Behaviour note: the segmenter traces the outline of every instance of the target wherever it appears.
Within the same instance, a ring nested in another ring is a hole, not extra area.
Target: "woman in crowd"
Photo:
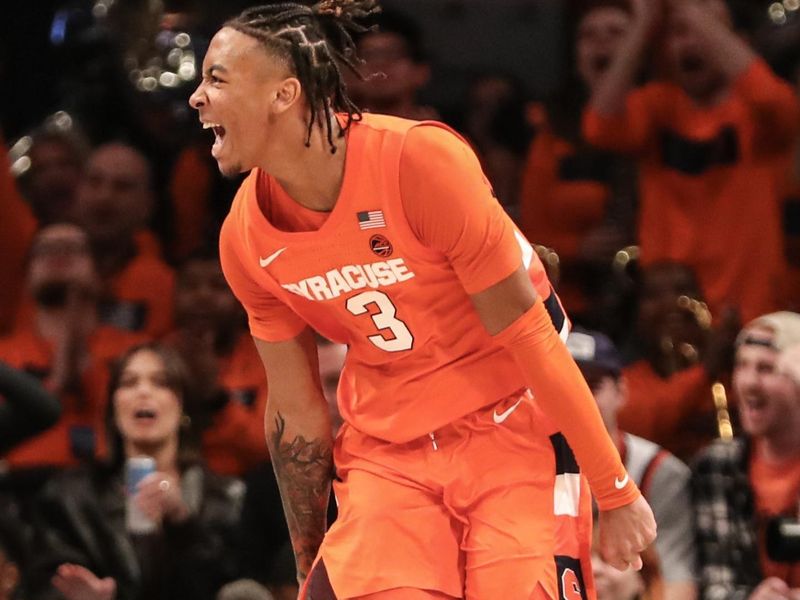
[[[47,485],[35,508],[35,545],[38,551],[29,571],[31,595],[35,600],[62,598],[69,600],[194,600],[213,599],[217,589],[237,576],[232,551],[242,489],[238,482],[211,474],[195,460],[183,408],[191,397],[190,381],[185,365],[174,351],[155,343],[136,346],[123,356],[112,376],[108,415],[111,451],[107,463],[68,471]],[[127,459],[147,456],[154,460],[155,470],[130,491],[126,503],[125,466]],[[127,526],[126,512],[133,509],[155,525],[146,533],[131,532]]]

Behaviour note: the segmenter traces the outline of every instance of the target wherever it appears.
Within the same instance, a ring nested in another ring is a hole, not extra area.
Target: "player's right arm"
[[[287,341],[271,342],[255,339],[256,346],[268,375],[269,384],[268,401],[265,413],[265,433],[282,500],[297,565],[298,579],[302,582],[310,571],[326,530],[326,515],[333,471],[331,423],[326,402],[322,394],[317,364],[315,339],[310,329],[306,328],[297,336]]]
[[[278,484],[295,556],[299,581],[303,581],[310,570],[326,530],[326,514],[333,472],[331,427],[327,404],[321,390],[315,341],[312,332],[298,315],[254,279],[252,265],[259,266],[258,256],[252,256],[243,241],[242,229],[246,228],[235,202],[220,234],[220,259],[227,282],[247,312],[250,330],[267,374],[268,384],[268,398],[265,413],[265,434]]]

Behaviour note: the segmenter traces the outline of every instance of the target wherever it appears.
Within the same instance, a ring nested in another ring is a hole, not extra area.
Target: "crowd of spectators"
[[[788,0],[777,4],[715,0],[584,0],[565,8],[562,86],[547,98],[530,98],[522,83],[502,70],[474,72],[460,110],[426,104],[421,95],[435,71],[414,15],[386,10],[358,41],[363,78],[350,74],[349,93],[362,109],[408,118],[445,120],[471,143],[499,200],[540,253],[574,326],[568,342],[630,473],[653,506],[660,533],[641,573],[618,573],[594,557],[600,600],[800,599],[800,542],[788,540],[780,522],[800,518],[800,6]],[[48,116],[24,139],[0,141],[0,527],[0,599],[134,600],[164,598],[282,600],[297,595],[291,549],[262,428],[268,381],[247,330],[243,312],[224,280],[216,247],[218,231],[237,183],[222,178],[209,154],[210,142],[185,124],[185,103],[196,73],[179,86],[130,80],[122,60],[108,85],[131,87],[118,112],[96,109],[101,98],[117,98],[121,91],[64,85],[67,112]],[[203,34],[190,3],[177,2],[150,31],[177,58],[193,49],[200,64]],[[337,427],[336,385],[347,348],[319,340],[321,381]],[[156,470],[136,488],[126,491],[126,458],[153,456]],[[150,532],[131,531],[124,518],[132,501],[156,524]],[[122,44],[128,37],[109,19],[95,26]]]

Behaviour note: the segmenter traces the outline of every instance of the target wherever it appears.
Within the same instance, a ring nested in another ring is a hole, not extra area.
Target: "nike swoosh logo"
[[[627,473],[624,478],[621,480],[619,478],[615,478],[614,484],[616,489],[618,490],[622,490],[627,484],[629,480],[629,476]]]
[[[504,422],[516,409],[522,401],[520,398],[516,403],[502,413],[498,414],[496,410],[493,413],[493,420],[495,424],[500,424]]]
[[[262,268],[266,268],[286,250],[286,246],[278,250],[269,256],[265,258],[259,258],[259,263]]]

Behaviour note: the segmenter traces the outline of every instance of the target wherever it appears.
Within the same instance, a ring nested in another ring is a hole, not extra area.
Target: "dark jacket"
[[[125,496],[122,474],[98,467],[83,467],[65,472],[47,484],[34,508],[34,540],[30,574],[29,592],[32,600],[53,600],[63,597],[49,583],[58,566],[66,562],[83,565],[100,578],[112,576],[117,582],[116,600],[212,600],[218,588],[239,575],[235,557],[236,535],[244,486],[237,480],[217,476],[198,466],[193,466],[183,472],[181,485],[184,499],[191,511],[190,519],[179,525],[165,524],[162,531],[144,536],[130,536],[125,527]]]
[[[731,442],[717,441],[699,453],[692,466],[692,490],[695,509],[701,582],[701,599],[706,600],[745,600],[763,579],[759,558],[754,496],[749,479],[749,467],[750,445],[746,438],[737,438]]]

